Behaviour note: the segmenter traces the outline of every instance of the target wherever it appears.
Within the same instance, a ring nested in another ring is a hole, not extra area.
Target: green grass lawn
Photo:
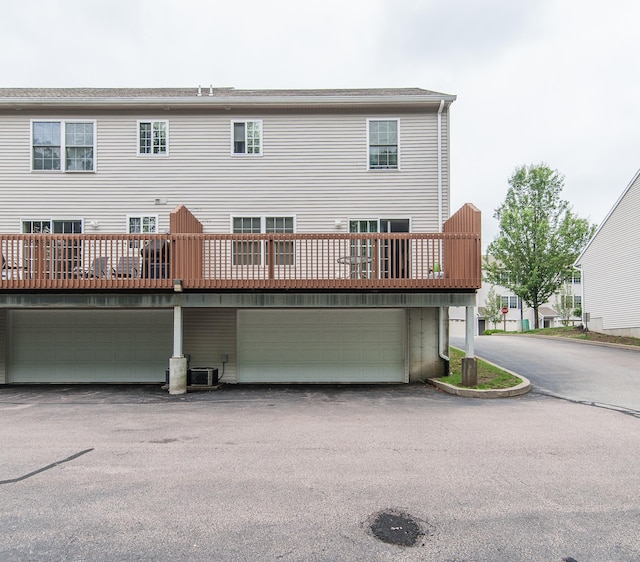
[[[450,376],[442,377],[437,380],[463,388],[469,388],[485,390],[490,389],[503,389],[512,387],[522,383],[521,379],[481,360],[477,360],[478,385],[471,387],[465,387],[461,384],[462,376],[462,359],[464,356],[464,352],[456,348],[450,347]]]

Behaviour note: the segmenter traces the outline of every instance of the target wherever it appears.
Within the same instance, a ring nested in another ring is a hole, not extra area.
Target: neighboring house
[[[637,224],[640,214],[640,171],[638,171],[602,223],[575,263],[582,270],[584,290],[583,312],[586,316],[588,330],[612,335],[640,337],[640,292],[639,288],[640,270],[640,229]]]
[[[480,282],[480,212],[469,203],[452,216],[449,207],[449,110],[456,97],[420,89],[273,91],[197,88],[189,89],[0,89],[0,249],[4,260],[0,282],[0,383],[163,382],[168,364],[218,368],[224,383],[412,382],[446,373],[449,306],[473,307]]]
[[[476,335],[481,335],[487,330],[494,330],[519,331],[533,328],[535,324],[535,312],[533,308],[526,306],[511,290],[499,285],[494,286],[484,281],[477,295],[477,307],[474,312],[475,324],[474,331]],[[563,298],[560,291],[549,300],[538,308],[539,326],[546,328],[563,326],[563,319],[557,303]],[[574,271],[571,278],[564,287],[566,307],[573,311],[581,308],[582,302],[582,291],[581,276],[579,271]],[[486,318],[485,311],[486,302],[492,286],[496,295],[501,298],[502,306],[508,308],[507,313],[496,326]],[[459,336],[464,335],[465,325],[465,310],[454,306],[450,310],[450,331],[451,335]],[[582,323],[581,318],[572,314],[564,320],[570,325],[577,325]]]

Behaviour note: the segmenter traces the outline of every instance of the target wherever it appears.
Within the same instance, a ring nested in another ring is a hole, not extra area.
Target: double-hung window
[[[233,265],[260,265],[261,261],[261,249],[259,241],[243,240],[233,242]],[[261,217],[233,217],[233,234],[257,234],[261,233]]]
[[[370,119],[368,122],[368,153],[369,169],[373,170],[386,169],[398,169],[399,165],[399,121],[396,119],[376,120]]]
[[[157,233],[158,215],[128,215],[127,218],[128,233],[133,234],[144,234],[148,233],[153,234]]]
[[[95,130],[96,126],[95,121],[32,121],[32,170],[39,171],[95,172],[95,149],[96,137]]]
[[[232,121],[232,146],[233,154],[238,155],[262,155],[262,122],[258,120],[253,121]]]
[[[501,306],[506,307],[510,309],[520,309],[520,299],[516,296],[513,295],[509,296],[501,296]]]
[[[294,217],[233,217],[233,234],[282,233],[294,233]],[[259,265],[263,263],[268,264],[268,248],[261,241],[239,240],[233,243],[233,265]],[[293,241],[281,240],[275,240],[274,248],[275,265],[294,265],[294,254]],[[263,260],[263,253],[266,254]]]
[[[138,154],[145,156],[168,156],[168,121],[164,120],[156,120],[142,121],[138,121]]]

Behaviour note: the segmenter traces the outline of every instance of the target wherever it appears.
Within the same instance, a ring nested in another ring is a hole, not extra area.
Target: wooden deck
[[[173,221],[171,234],[80,234],[0,234],[0,248],[3,258],[0,282],[0,290],[174,290],[174,280],[179,280],[182,290],[249,290],[254,289],[297,290],[345,290],[478,289],[481,285],[481,251],[479,210],[467,204],[447,222],[443,233],[358,234],[204,234],[184,221]],[[192,233],[172,232],[182,224]]]

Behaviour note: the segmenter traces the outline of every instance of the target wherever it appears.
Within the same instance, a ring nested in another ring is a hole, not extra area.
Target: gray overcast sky
[[[633,0],[358,0],[113,0],[2,0],[3,31],[0,37],[0,87],[72,87],[232,86],[242,88],[419,87],[458,95],[452,109],[451,175],[452,211],[469,200],[482,209],[484,245],[492,240],[498,229],[492,213],[505,197],[508,177],[518,165],[544,162],[565,175],[565,196],[579,215],[599,224],[640,167],[640,32],[640,2]]]

